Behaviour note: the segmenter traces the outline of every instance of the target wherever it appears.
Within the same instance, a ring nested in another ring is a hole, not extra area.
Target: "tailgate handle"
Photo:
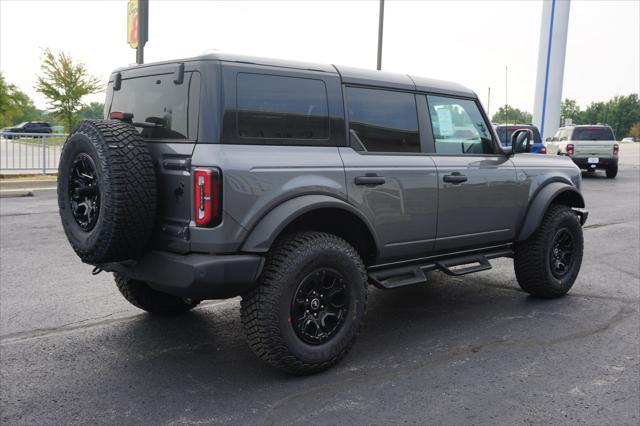
[[[165,169],[176,170],[188,170],[190,167],[190,159],[165,159],[162,164]]]

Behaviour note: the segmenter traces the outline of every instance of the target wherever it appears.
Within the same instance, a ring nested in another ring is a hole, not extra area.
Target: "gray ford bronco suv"
[[[219,54],[211,54],[194,58],[122,68],[112,73],[108,82],[104,120],[83,121],[71,132],[61,155],[58,186],[59,212],[68,240],[82,261],[113,273],[118,289],[131,304],[154,314],[178,314],[194,308],[201,300],[241,297],[241,316],[250,348],[268,364],[295,374],[310,374],[333,366],[348,352],[360,330],[366,312],[368,284],[387,289],[426,283],[430,270],[458,276],[491,268],[491,258],[513,257],[516,278],[523,291],[543,299],[564,296],[577,278],[583,254],[582,226],[588,216],[580,189],[581,173],[569,158],[528,154],[532,134],[526,130],[514,132],[511,147],[502,147],[475,93],[461,85],[419,77],[341,67]]]

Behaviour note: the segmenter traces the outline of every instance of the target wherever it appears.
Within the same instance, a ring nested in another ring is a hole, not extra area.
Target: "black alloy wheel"
[[[85,153],[80,153],[75,157],[68,175],[69,183],[69,201],[71,210],[73,217],[82,230],[89,233],[94,227],[98,219],[100,208],[100,190],[98,177],[95,164],[92,158]]]
[[[566,228],[561,228],[556,232],[551,246],[550,257],[550,265],[552,274],[557,278],[563,278],[571,269],[574,257],[575,243],[571,232]]]
[[[313,345],[319,345],[331,339],[341,328],[348,313],[349,295],[343,276],[334,269],[326,268],[319,268],[302,279],[295,292],[291,304],[290,321],[297,336],[306,343]]]

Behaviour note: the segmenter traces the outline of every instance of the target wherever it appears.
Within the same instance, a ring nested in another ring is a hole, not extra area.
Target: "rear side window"
[[[476,103],[472,100],[435,96],[427,96],[428,105],[435,142],[436,153],[449,154],[493,154],[495,151],[490,130]]]
[[[374,152],[420,152],[420,144],[415,96],[410,93],[374,89],[346,87],[349,125],[349,129],[355,132],[367,151]]]
[[[610,128],[606,127],[578,127],[574,129],[572,136],[572,140],[581,140],[585,141],[592,140],[605,140],[610,141],[615,140],[613,132]]]
[[[199,82],[199,73],[186,72],[183,84],[174,84],[174,74],[169,74],[123,79],[120,90],[114,91],[110,112],[120,112],[133,114],[133,122],[141,125],[136,127],[145,139],[197,139],[197,125]]]
[[[238,137],[243,138],[314,140],[329,140],[330,132],[327,93],[326,85],[322,80],[261,74],[245,73],[238,73],[237,78],[237,123]]]

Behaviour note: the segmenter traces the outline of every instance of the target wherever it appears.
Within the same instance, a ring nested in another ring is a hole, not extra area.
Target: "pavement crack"
[[[103,316],[85,319],[64,324],[59,326],[47,328],[42,328],[31,330],[12,333],[0,336],[0,346],[24,342],[35,339],[53,337],[77,331],[81,331],[114,324],[129,322],[146,316],[146,313],[142,312],[138,314],[117,318],[107,319],[115,314],[113,313]],[[232,299],[212,301],[208,303],[203,303],[194,309],[194,310],[223,305],[236,302],[236,298]]]

